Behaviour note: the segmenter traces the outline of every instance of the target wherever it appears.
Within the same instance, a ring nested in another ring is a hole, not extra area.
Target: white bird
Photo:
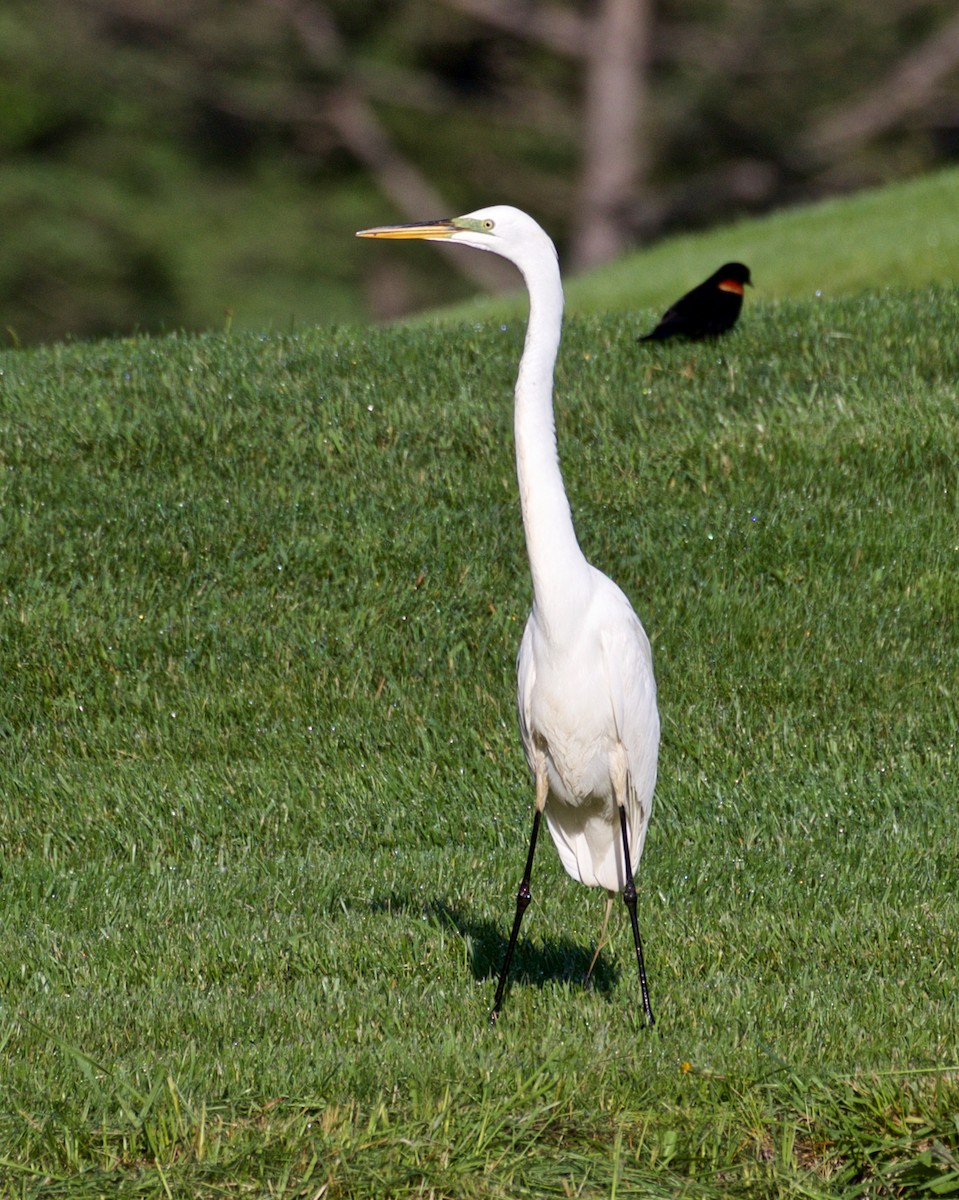
[[[517,658],[517,692],[519,724],[527,761],[535,780],[535,810],[526,866],[517,897],[514,921],[490,1017],[497,1021],[522,917],[530,902],[530,877],[542,813],[565,869],[576,881],[607,890],[607,903],[599,942],[587,979],[601,947],[613,899],[621,891],[630,915],[646,1020],[653,1023],[637,919],[634,877],[642,854],[656,778],[660,727],[650,645],[643,626],[620,587],[587,561],[578,543],[558,460],[552,397],[554,367],[561,336],[563,292],[556,250],[548,235],[528,214],[509,206],[493,206],[451,220],[360,230],[357,237],[443,241],[496,253],[514,263],[525,278],[530,304],[525,343],[516,381],[514,416],[516,465],[534,599]]]

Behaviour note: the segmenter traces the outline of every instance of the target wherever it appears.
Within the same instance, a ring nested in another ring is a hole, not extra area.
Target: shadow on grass
[[[394,915],[424,917],[438,926],[454,932],[467,942],[472,973],[477,980],[497,978],[501,968],[514,915],[513,906],[503,915],[502,925],[473,919],[444,900],[427,901],[407,895],[394,894],[371,902],[372,911]],[[583,982],[595,945],[585,946],[566,937],[549,939],[539,944],[526,938],[532,913],[528,913],[524,919],[510,971],[510,983],[541,987],[556,981]],[[619,980],[620,969],[608,964],[602,952],[591,975],[589,987],[602,995],[610,995]]]

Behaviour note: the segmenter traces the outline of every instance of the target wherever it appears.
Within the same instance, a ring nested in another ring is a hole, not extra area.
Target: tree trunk
[[[587,49],[581,170],[573,231],[572,262],[575,268],[587,267],[612,259],[631,245],[632,216],[647,167],[641,122],[646,104],[646,64],[651,14],[649,0],[599,0],[599,9],[593,21]]]

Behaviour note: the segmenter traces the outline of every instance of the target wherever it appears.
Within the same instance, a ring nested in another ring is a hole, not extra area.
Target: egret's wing
[[[649,642],[641,623],[624,596],[620,592],[622,608],[616,620],[606,620],[600,636],[609,697],[616,734],[626,754],[627,784],[627,815],[630,831],[630,856],[635,870],[641,855],[656,779],[660,730],[655,681]]]
[[[534,618],[531,612],[526,625],[517,656],[517,709],[519,729],[527,762],[531,772],[535,772],[534,761],[532,750],[531,717],[531,699],[536,677],[536,672],[533,649],[534,629]]]
[[[600,635],[607,688],[616,733],[627,748],[638,743],[649,743],[651,733],[653,744],[658,746],[659,726],[656,703],[656,688],[649,642],[642,625],[625,596],[617,589],[607,594],[606,602],[610,612],[601,624]]]

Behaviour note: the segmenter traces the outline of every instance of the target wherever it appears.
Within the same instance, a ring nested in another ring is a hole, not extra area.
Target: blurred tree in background
[[[959,145],[959,12],[939,0],[525,0],[7,0],[0,16],[0,320],[15,341],[236,324],[256,328],[394,314],[514,280],[491,256],[450,256],[439,270],[428,256],[362,255],[351,235],[362,225],[453,214],[496,201],[528,207],[556,236],[569,263],[589,266],[666,232],[925,170],[954,156]]]

